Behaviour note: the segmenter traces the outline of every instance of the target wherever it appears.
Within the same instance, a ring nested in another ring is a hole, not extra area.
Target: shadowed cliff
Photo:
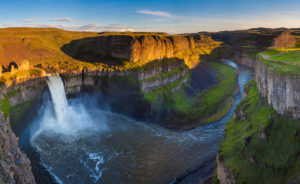
[[[144,35],[108,35],[86,38],[71,41],[70,43],[63,46],[62,51],[74,58],[82,61],[93,62],[98,62],[105,63],[110,65],[121,64],[125,61],[134,62],[141,62],[146,63],[154,60],[168,58],[177,57],[183,59],[188,59],[194,56],[200,55],[192,51],[195,51],[196,46],[193,38],[188,36],[148,35],[146,34]]]

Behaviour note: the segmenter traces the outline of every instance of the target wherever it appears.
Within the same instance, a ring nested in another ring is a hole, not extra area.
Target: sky
[[[0,0],[0,28],[11,27],[52,27],[76,31],[154,31],[172,33],[190,33],[202,31],[216,31],[245,29],[259,27],[278,28],[276,27],[300,28],[300,0],[146,0],[53,0]]]

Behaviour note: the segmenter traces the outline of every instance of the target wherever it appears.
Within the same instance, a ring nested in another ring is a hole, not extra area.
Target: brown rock
[[[219,158],[219,156],[218,154],[216,159],[217,163],[217,177],[220,183],[221,184],[236,184],[236,182],[234,176],[232,172],[229,168],[225,166]]]
[[[0,135],[4,134],[4,138],[2,137],[1,136],[0,142],[1,146],[0,147],[1,160],[0,161],[0,181],[6,181],[6,183],[27,184],[34,184],[35,182],[31,169],[30,162],[28,158],[26,157],[24,153],[22,153],[18,145],[15,134],[10,129],[8,121],[5,120],[3,116],[2,112],[0,112]]]
[[[133,62],[142,62],[146,63],[150,61],[167,58],[177,57],[181,59],[189,59],[194,57],[199,60],[198,54],[192,52],[195,48],[195,43],[194,39],[190,36],[175,36],[153,35],[143,35],[139,36],[127,35],[111,35],[109,36],[100,36],[91,38],[87,38],[81,41],[74,42],[70,47],[66,49],[69,54],[76,58],[80,58],[84,60],[94,62],[99,61],[101,56],[108,56],[121,59],[127,60]]]

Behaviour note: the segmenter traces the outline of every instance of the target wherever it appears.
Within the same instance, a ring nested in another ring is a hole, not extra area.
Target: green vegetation
[[[158,103],[162,106],[165,107],[168,112],[168,117],[166,121],[169,126],[192,128],[200,123],[206,123],[214,121],[219,119],[225,115],[228,111],[232,105],[234,97],[236,90],[236,73],[234,69],[230,67],[220,63],[216,62],[209,62],[207,63],[217,70],[218,74],[218,83],[214,86],[206,91],[200,92],[193,96],[188,95],[184,89],[190,86],[186,86],[175,92],[171,91],[172,87],[176,86],[179,81],[177,81],[165,87],[159,89],[144,93],[145,98],[149,103],[153,104]]]
[[[16,91],[9,92],[3,99],[0,99],[0,108],[1,110],[4,114],[5,119],[7,117],[8,117],[10,111],[8,110],[10,110],[10,106],[9,99],[13,96],[20,92],[20,90],[16,90]]]
[[[300,128],[300,122],[298,121],[287,119],[279,115],[264,102],[259,96],[255,81],[251,81],[245,86],[245,91],[247,95],[236,108],[235,115],[227,124],[225,128],[225,137],[219,148],[219,154],[221,162],[231,169],[237,182],[238,183],[275,184],[281,184],[286,183],[290,179],[295,179],[300,171],[300,163],[297,155],[300,153],[300,140],[299,136]]]
[[[177,80],[162,87],[148,92],[143,92],[145,97],[146,101],[152,104],[161,103],[159,102],[162,97],[168,96],[168,94],[176,93],[180,93],[179,91],[173,92],[174,88],[180,86],[178,85],[182,85],[184,80],[185,79],[189,78],[190,74],[190,72],[188,72]]]
[[[273,71],[281,75],[300,75],[300,65],[296,65],[294,64],[299,64],[299,60],[298,56],[300,55],[293,55],[298,57],[297,58],[296,60],[292,58],[289,55],[291,54],[285,54],[277,56],[275,56],[267,58],[263,55],[266,53],[264,52],[259,55],[261,61],[262,59],[264,65],[265,64],[268,66],[269,70]],[[287,59],[291,62],[281,60],[278,60],[283,58]],[[277,61],[269,59],[272,58],[278,59]]]
[[[299,45],[300,41],[298,36],[297,38],[296,46],[297,47],[280,49],[276,48],[272,48],[259,54],[260,59],[264,62],[262,63],[268,66],[269,70],[273,71],[281,75],[300,75],[300,49]]]
[[[271,60],[276,61],[281,61],[293,64],[300,64],[300,50],[298,51],[291,51],[283,53],[279,55],[273,56],[270,57]]]
[[[36,96],[36,97],[23,103],[24,104],[20,104],[13,106],[11,106],[9,107],[10,121],[13,125],[14,124],[21,122],[24,117],[25,113],[29,110],[32,109],[35,102],[41,98],[41,96]],[[9,126],[12,127],[14,126]]]
[[[10,105],[9,102],[9,98],[5,98],[1,100],[0,99],[1,110],[4,114],[4,117],[8,117]]]

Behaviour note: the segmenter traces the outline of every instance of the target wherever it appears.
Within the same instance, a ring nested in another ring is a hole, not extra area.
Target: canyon
[[[36,173],[31,171],[30,161],[18,146],[18,140],[13,131],[22,132],[22,121],[26,120],[30,123],[34,121],[33,109],[42,108],[45,96],[49,95],[49,75],[60,75],[65,93],[69,99],[80,99],[83,94],[101,94],[102,106],[109,105],[109,111],[146,123],[151,128],[167,136],[184,137],[199,137],[196,142],[203,138],[197,133],[209,131],[209,125],[198,125],[212,122],[219,134],[214,138],[210,138],[211,144],[207,150],[217,154],[216,161],[217,165],[212,183],[259,183],[263,181],[257,170],[264,174],[272,176],[276,179],[277,170],[272,168],[277,167],[282,171],[289,167],[296,171],[285,170],[289,173],[282,178],[277,178],[277,182],[286,182],[297,183],[297,164],[292,164],[286,160],[297,160],[298,148],[283,147],[290,151],[290,155],[276,152],[276,141],[287,146],[290,139],[296,146],[298,141],[296,126],[300,117],[299,74],[294,72],[278,70],[274,64],[264,58],[260,53],[268,49],[273,38],[279,34],[281,30],[254,30],[198,34],[170,35],[163,33],[108,33],[88,33],[70,32],[54,29],[37,29],[29,28],[23,29],[11,28],[9,29],[0,29],[1,37],[0,61],[2,65],[0,74],[0,102],[1,108],[0,119],[3,129],[3,157],[8,158],[1,164],[3,172],[2,181],[13,183],[35,183]],[[245,85],[253,74],[241,66],[228,67],[228,60],[232,60],[239,64],[251,68],[255,75],[254,80]],[[279,141],[274,135],[281,127],[292,135]],[[285,159],[276,162],[267,158],[270,152],[276,153],[268,157],[275,160],[277,154]],[[244,163],[245,171],[241,171],[238,163]],[[221,136],[227,120],[223,141]],[[246,172],[256,174],[252,179]],[[17,56],[11,56],[11,52],[18,52]],[[185,133],[173,133],[170,129]],[[160,136],[151,134],[156,140]],[[195,85],[197,78],[201,82]],[[113,124],[118,131],[118,124]],[[108,118],[115,115],[108,115],[104,113]],[[55,39],[44,35],[52,35]],[[162,130],[156,126],[167,128]],[[185,145],[189,148],[189,140]],[[196,168],[196,163],[190,168]],[[140,131],[147,131],[134,127]],[[204,158],[211,159],[209,155]],[[241,127],[238,131],[237,124]],[[223,59],[222,62],[214,62]],[[123,117],[112,117],[118,119]]]
[[[165,98],[163,95],[152,91],[163,91],[163,94],[170,94],[179,90],[190,80],[191,69],[199,63],[199,55],[208,53],[220,44],[211,40],[200,47],[191,36],[172,36],[166,35],[130,33],[123,35],[104,35],[97,37],[89,37],[95,33],[64,32],[54,29],[12,29],[2,29],[0,57],[2,66],[1,75],[0,98],[1,110],[5,119],[1,120],[7,127],[16,128],[16,132],[22,132],[22,128],[27,127],[23,120],[32,121],[34,117],[32,110],[40,108],[44,94],[48,92],[48,75],[60,73],[66,93],[70,97],[76,97],[82,93],[98,91],[107,96],[112,111],[127,115],[136,119],[161,122],[162,117],[156,116],[157,112],[161,112],[164,106],[145,100],[144,95],[155,95],[155,98]],[[19,175],[15,182],[19,183],[34,182],[29,162],[24,153],[13,152],[16,158],[24,159],[24,168],[13,171]],[[46,36],[53,34],[62,37],[61,43]],[[34,171],[43,167],[34,162]],[[14,132],[8,131],[5,137],[14,136]],[[20,53],[15,57],[11,57],[12,52]],[[14,147],[18,147],[17,142],[13,142]],[[91,60],[85,56],[93,56]],[[96,51],[96,56],[90,53]],[[14,165],[12,159],[12,167],[19,167]],[[40,183],[40,178],[34,179]],[[40,174],[34,173],[36,178]],[[78,58],[79,54],[84,58]],[[86,49],[80,50],[81,46]],[[21,53],[19,48],[23,49]],[[17,165],[19,161],[15,161]]]
[[[284,62],[287,57],[280,60],[274,60],[270,58],[277,53],[271,49],[258,53],[255,59],[249,54],[245,54],[245,48],[242,53],[238,54],[237,62],[252,68],[255,70],[255,75],[254,80],[247,84],[244,91],[245,98],[238,106],[235,111],[233,118],[228,123],[225,128],[224,139],[220,145],[218,152],[214,183],[299,183],[298,177],[299,173],[297,166],[297,154],[299,151],[297,148],[298,141],[297,136],[297,126],[299,126],[299,98],[299,80],[298,67],[295,63],[300,59],[295,57],[292,63]],[[267,57],[266,54],[275,52]],[[279,172],[284,171],[284,173]]]

